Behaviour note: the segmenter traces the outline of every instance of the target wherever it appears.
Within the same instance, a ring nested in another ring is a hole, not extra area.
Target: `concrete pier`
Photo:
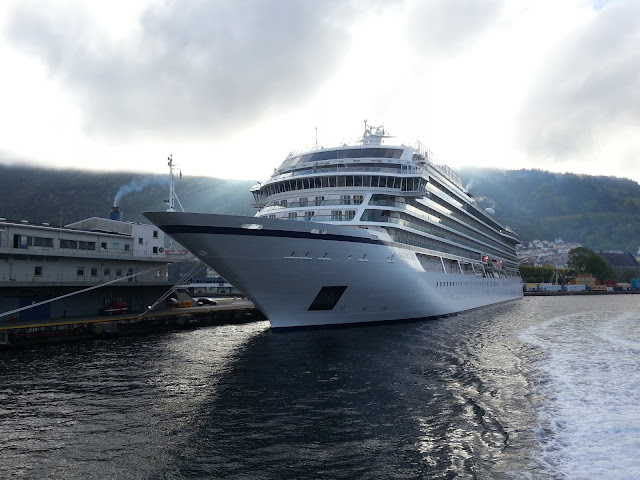
[[[245,323],[267,319],[249,300],[231,299],[224,299],[214,306],[204,306],[151,311],[143,315],[132,314],[109,316],[75,317],[61,320],[30,321],[10,320],[0,321],[0,349],[9,349],[29,347],[38,345],[107,338],[123,335],[137,335],[161,331],[198,328],[203,326]]]

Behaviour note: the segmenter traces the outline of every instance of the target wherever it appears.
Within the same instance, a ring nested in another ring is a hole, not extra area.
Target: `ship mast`
[[[168,160],[168,164],[170,172],[169,175],[170,179],[169,196],[169,200],[165,202],[168,204],[167,212],[175,212],[175,203],[176,201],[184,213],[184,210],[175,192],[175,180],[174,167],[173,162],[172,155],[169,155]],[[181,171],[179,176],[182,177]]]

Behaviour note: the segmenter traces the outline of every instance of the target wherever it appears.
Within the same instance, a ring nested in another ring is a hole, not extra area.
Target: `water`
[[[48,347],[0,354],[0,478],[96,478],[131,479],[235,478],[244,479],[316,478],[623,479],[640,478],[640,300],[639,296],[531,298],[434,321],[382,326],[272,334],[266,322]]]

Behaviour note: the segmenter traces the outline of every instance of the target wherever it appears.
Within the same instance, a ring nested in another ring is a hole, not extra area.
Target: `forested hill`
[[[522,241],[561,238],[566,241],[574,241],[594,250],[609,250],[618,249],[636,253],[640,244],[640,185],[631,180],[612,177],[560,174],[536,170],[501,171],[491,169],[467,168],[458,172],[480,206],[493,208],[498,218],[518,232]],[[8,219],[47,222],[53,225],[65,224],[92,216],[107,216],[117,194],[123,186],[127,191],[118,202],[126,220],[146,222],[140,212],[166,209],[164,201],[168,198],[168,175],[152,175],[125,173],[94,173],[77,170],[61,170],[8,166],[0,164],[0,216]],[[176,180],[176,193],[186,211],[254,215],[250,190],[255,181],[237,181],[203,177],[186,176]]]
[[[622,250],[635,253],[640,245],[640,186],[637,182],[624,178],[553,173],[539,170],[521,170],[509,171],[475,168],[467,168],[459,171],[465,184],[481,206],[493,208],[498,218],[517,231],[522,241],[561,238],[566,241],[574,241],[594,250]]]
[[[47,222],[53,225],[66,224],[93,216],[106,217],[114,204],[115,197],[121,192],[117,203],[127,221],[148,222],[140,212],[165,209],[169,194],[168,170],[165,175],[156,175],[132,173],[96,173],[78,170],[61,170],[8,166],[0,164],[0,216],[12,220],[27,220],[35,222]],[[222,180],[210,177],[195,177],[176,178],[175,189],[179,200],[185,211],[252,215],[256,212],[251,206],[253,198],[249,191],[255,181]]]

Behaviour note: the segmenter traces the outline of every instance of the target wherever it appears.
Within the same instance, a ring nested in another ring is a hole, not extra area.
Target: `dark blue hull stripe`
[[[236,227],[206,226],[208,225],[164,225],[159,227],[165,232],[170,235],[175,234],[192,233],[218,235],[235,235],[290,238],[303,238],[315,240],[322,240],[348,242],[378,245],[391,246],[400,249],[422,253],[428,255],[433,255],[422,248],[410,245],[374,239],[344,235],[332,234],[319,234],[303,231],[273,230],[269,229],[248,229]]]
[[[361,243],[381,245],[396,245],[393,243],[367,238],[344,235],[331,234],[329,233],[324,234],[299,231],[272,230],[266,229],[249,229],[234,227],[206,226],[196,225],[164,225],[159,227],[168,234],[190,234],[195,233],[200,234],[223,235],[237,235],[271,237],[300,238]]]

